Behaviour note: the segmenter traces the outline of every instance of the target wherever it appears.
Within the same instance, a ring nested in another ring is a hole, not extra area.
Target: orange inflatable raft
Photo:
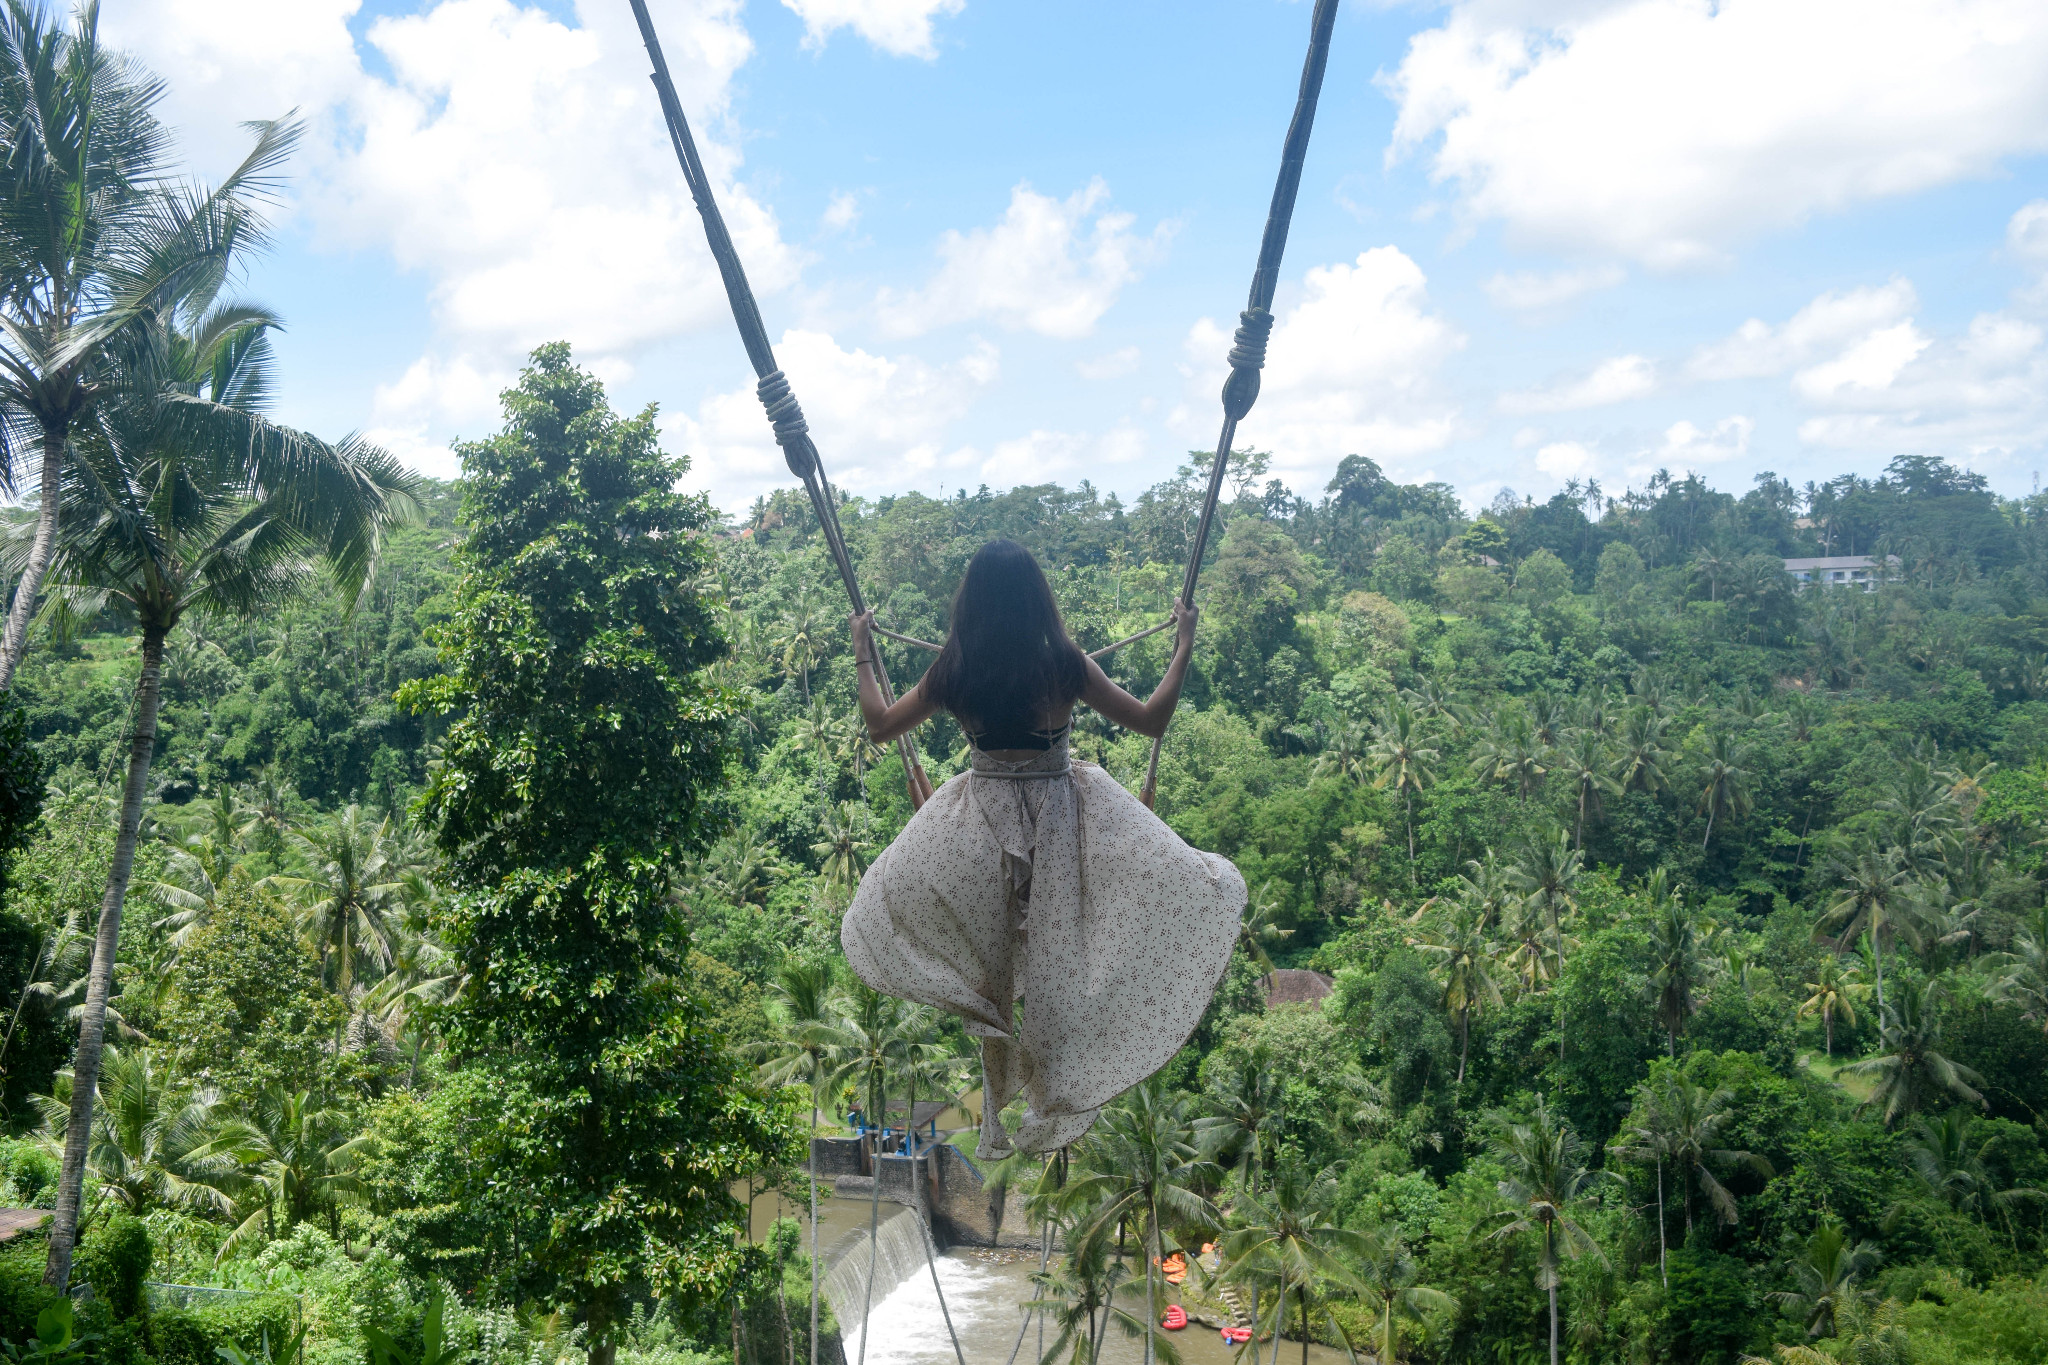
[[[1183,1329],[1187,1326],[1188,1318],[1183,1308],[1179,1304],[1168,1306],[1163,1315],[1161,1324],[1164,1329],[1170,1331],[1178,1331]]]

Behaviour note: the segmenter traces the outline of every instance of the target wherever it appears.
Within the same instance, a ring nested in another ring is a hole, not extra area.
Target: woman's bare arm
[[[937,709],[925,696],[921,681],[892,705],[885,703],[874,665],[876,648],[872,636],[873,612],[850,617],[856,657],[859,704],[870,739],[875,745],[883,745],[910,731],[934,714]]]
[[[1161,681],[1149,700],[1142,702],[1110,680],[1093,658],[1087,661],[1087,684],[1081,700],[1113,723],[1153,739],[1164,734],[1179,698],[1190,659],[1198,612],[1176,601],[1172,612],[1178,627],[1174,656]]]

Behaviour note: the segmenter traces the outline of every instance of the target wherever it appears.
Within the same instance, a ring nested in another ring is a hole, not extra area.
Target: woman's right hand
[[[852,614],[849,619],[852,637],[857,658],[871,653],[869,647],[872,639],[871,632],[875,619],[875,614],[872,609],[864,613]]]
[[[1199,612],[1197,607],[1183,603],[1176,597],[1172,607],[1172,615],[1177,627],[1177,650],[1191,650],[1194,640]]]

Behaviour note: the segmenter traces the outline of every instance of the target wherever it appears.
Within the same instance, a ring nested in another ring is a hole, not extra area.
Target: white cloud
[[[1498,403],[1502,410],[1511,413],[1542,413],[1567,411],[1614,404],[1647,395],[1657,388],[1656,365],[1649,359],[1639,355],[1625,355],[1602,362],[1584,377],[1546,387],[1503,394]]]
[[[1593,451],[1582,443],[1566,441],[1547,444],[1538,450],[1534,461],[1538,469],[1556,479],[1565,480],[1577,477],[1595,466],[1597,459]]]
[[[894,55],[930,59],[936,56],[932,27],[934,17],[955,15],[964,8],[965,0],[783,0],[784,5],[806,23],[806,46],[821,47],[835,30],[848,27],[874,46]]]
[[[1464,345],[1465,337],[1429,307],[1425,276],[1415,262],[1396,247],[1366,250],[1353,262],[1313,268],[1304,275],[1300,300],[1283,311],[1272,335],[1258,403],[1240,428],[1238,444],[1274,451],[1277,473],[1295,487],[1318,487],[1343,456],[1352,452],[1403,463],[1444,447],[1461,428],[1457,410],[1437,389],[1436,374],[1443,362]],[[1175,412],[1172,425],[1186,437],[1212,443],[1231,332],[1205,318],[1193,327],[1187,343],[1192,399]],[[1389,471],[1405,478],[1416,472],[1410,467]]]
[[[109,30],[173,78],[170,116],[195,128],[196,151],[220,165],[247,144],[232,124],[299,105],[310,126],[295,188],[321,246],[381,253],[423,281],[436,330],[424,356],[376,393],[372,423],[400,448],[434,453],[448,422],[476,420],[474,395],[508,382],[525,352],[541,341],[566,338],[601,375],[621,375],[640,351],[698,329],[729,327],[725,299],[647,80],[647,59],[626,6],[575,0],[573,23],[511,0],[428,0],[417,13],[371,21],[364,41],[381,59],[377,75],[367,71],[348,27],[359,1],[133,0]],[[752,51],[736,0],[653,0],[654,16],[704,160],[757,291],[768,296],[793,284],[802,260],[782,240],[773,216],[735,180],[739,163],[725,123],[731,77]]]
[[[1125,425],[1103,435],[1034,429],[1026,436],[1002,442],[980,468],[981,478],[1001,487],[1052,482],[1071,482],[1079,478],[1100,478],[1102,467],[1129,463],[1142,458],[1148,451],[1144,433]]]
[[[1061,339],[1084,337],[1170,236],[1172,226],[1162,224],[1147,238],[1133,235],[1131,214],[1106,211],[1109,189],[1099,177],[1064,201],[1037,193],[1027,183],[1015,186],[1004,218],[991,228],[946,232],[939,243],[940,268],[923,288],[904,296],[884,289],[877,301],[883,325],[894,335],[916,335],[953,323],[983,319]]]
[[[1616,265],[1545,272],[1498,273],[1484,282],[1484,290],[1497,305],[1514,311],[1531,312],[1558,307],[1586,294],[1618,285],[1626,278],[1626,272]]]
[[[1741,459],[1746,455],[1755,424],[1745,415],[1732,415],[1721,420],[1710,430],[1704,430],[1688,420],[1679,420],[1665,431],[1661,445],[1644,452],[1638,467],[1642,473],[1654,468],[1696,469],[1701,466]]]
[[[2029,261],[2048,265],[2048,199],[2031,201],[2015,212],[2008,225],[2007,236],[2008,245],[2016,254]]]
[[[970,463],[971,453],[945,450],[944,434],[997,374],[999,356],[993,346],[979,342],[955,362],[935,366],[911,357],[892,358],[841,346],[830,334],[792,329],[776,345],[778,361],[792,382],[832,483],[855,492],[897,491],[926,472]],[[690,484],[708,489],[719,506],[735,509],[772,487],[793,484],[751,383],[704,400],[694,418],[682,415],[664,422],[671,448],[691,455]]]
[[[1136,371],[1141,361],[1141,350],[1133,344],[1078,363],[1075,368],[1082,378],[1094,381],[1110,380],[1128,375]]]
[[[1567,6],[1455,0],[1444,23],[1415,36],[1398,70],[1382,82],[1400,106],[1390,157],[1431,144],[1435,179],[1456,185],[1470,218],[1502,220],[1518,241],[1585,251],[1590,245],[1663,268],[1721,257],[1735,241],[1857,203],[1995,173],[2006,158],[2048,149],[2048,8],[2037,0],[1894,0],[1876,7],[1859,0],[1584,0]]]
[[[371,423],[363,434],[412,466],[437,477],[453,477],[460,470],[447,440],[436,439],[433,433],[468,430],[470,436],[482,436],[495,426],[500,394],[516,377],[510,369],[486,372],[464,358],[449,360],[422,356],[398,380],[377,386],[371,405]]]
[[[2048,351],[2041,326],[2000,312],[1978,315],[1960,338],[1875,334],[1845,354],[1839,368],[1817,367],[1794,378],[1795,391],[1820,412],[1800,424],[1799,437],[1809,445],[1883,453],[1907,450],[1988,459],[2048,445]]]
[[[854,192],[842,191],[833,195],[821,219],[822,225],[829,231],[843,231],[851,228],[857,223],[861,214],[860,196]]]
[[[1930,346],[1931,340],[1909,320],[1873,331],[1833,359],[1800,371],[1793,379],[1793,390],[1809,400],[1822,401],[1839,398],[1853,390],[1878,391],[1889,388],[1908,365]]]
[[[1834,353],[1909,318],[1917,307],[1917,294],[1909,281],[1896,277],[1884,285],[1821,295],[1781,326],[1773,327],[1756,318],[1748,320],[1724,341],[1701,348],[1690,361],[1688,371],[1694,379],[1713,380],[1774,377],[1813,361],[1823,353]]]

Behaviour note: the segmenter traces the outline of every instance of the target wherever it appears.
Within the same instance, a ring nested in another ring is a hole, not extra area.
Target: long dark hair
[[[984,546],[970,562],[952,602],[950,632],[942,649],[922,679],[925,696],[975,729],[1021,721],[1035,727],[1041,715],[1071,706],[1086,690],[1086,658],[1068,636],[1047,579],[1030,551],[1015,541],[1000,538]]]

